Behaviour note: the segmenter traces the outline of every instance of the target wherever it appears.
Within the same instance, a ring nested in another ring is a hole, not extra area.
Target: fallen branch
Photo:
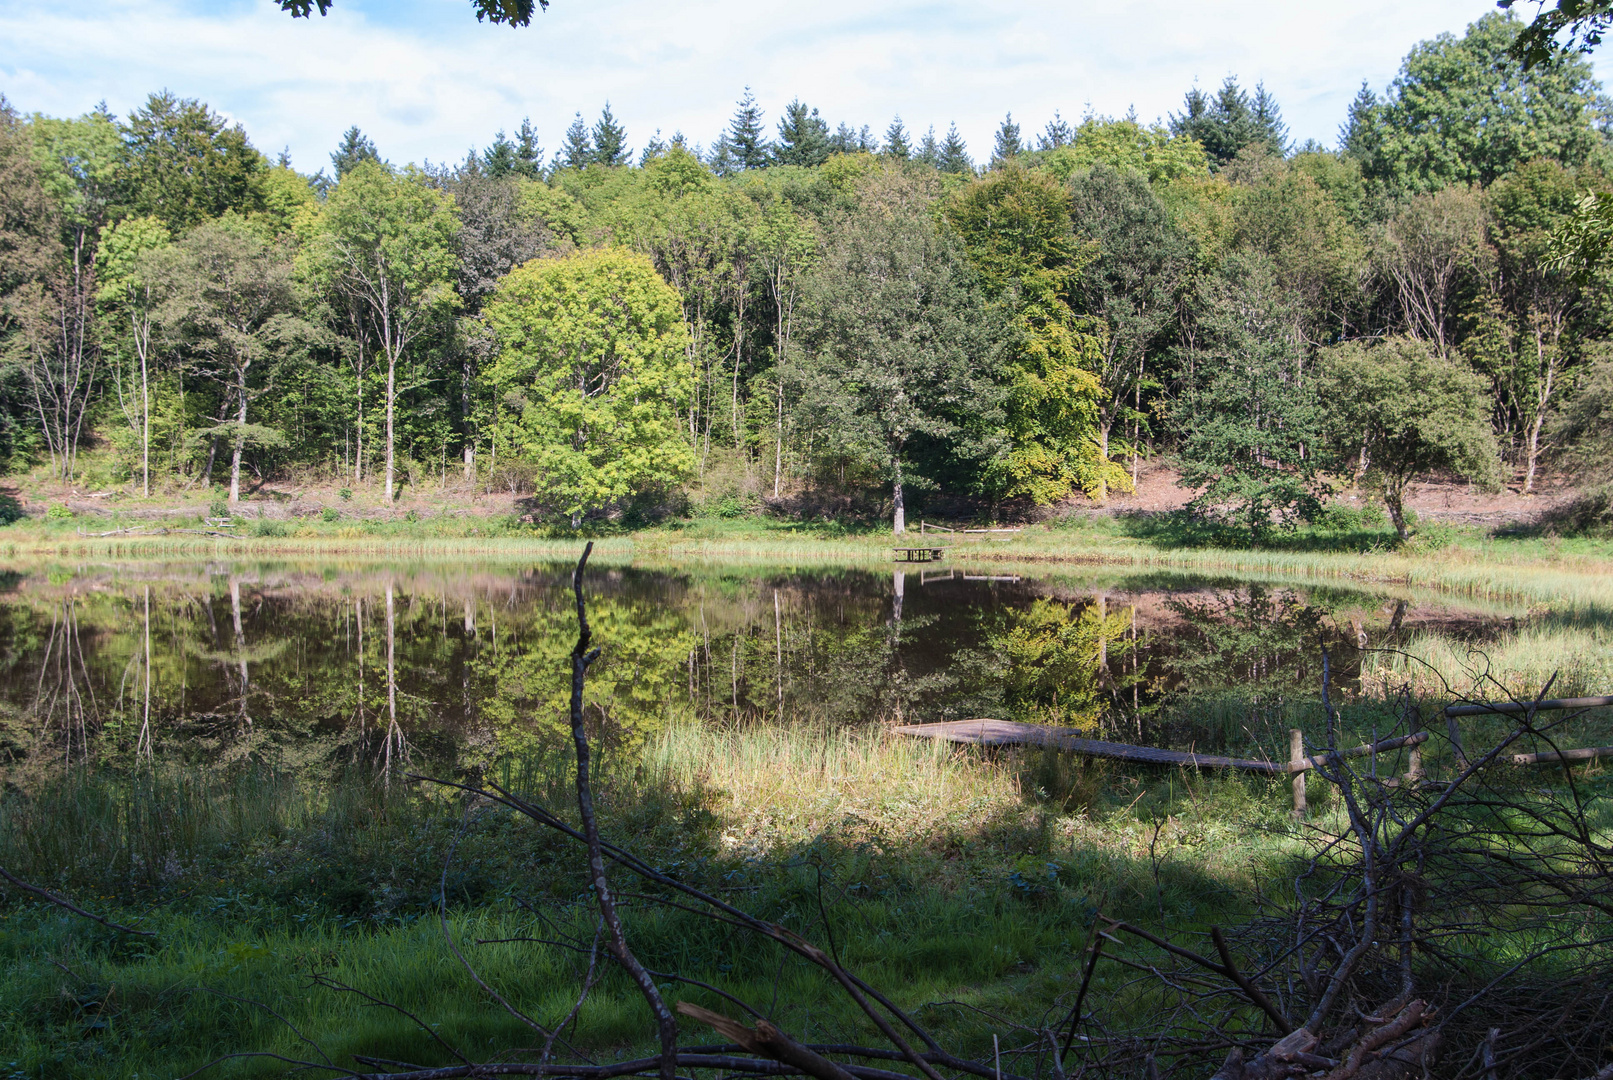
[[[728,1017],[711,1011],[689,1002],[678,1002],[677,1012],[709,1026],[753,1054],[779,1061],[819,1080],[854,1080],[850,1073],[837,1064],[795,1041],[764,1019],[758,1021],[754,1030]]]
[[[50,903],[63,908],[73,913],[121,932],[148,937],[156,937],[155,932],[132,928],[94,914],[79,907],[70,901],[47,890],[18,878],[0,866],[0,876],[17,889],[36,896]]]

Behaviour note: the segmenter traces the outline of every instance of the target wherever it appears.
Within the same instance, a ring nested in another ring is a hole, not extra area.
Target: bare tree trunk
[[[902,473],[899,455],[894,460],[893,501],[894,506],[893,523],[893,532],[897,535],[905,534],[905,508]]]
[[[1099,462],[1108,462],[1109,442],[1113,419],[1111,409],[1103,408],[1100,413],[1098,429]],[[1106,502],[1108,493],[1107,480],[1101,469],[1098,474],[1096,492],[1093,499],[1101,503]]]
[[[1385,504],[1400,540],[1405,541],[1410,535],[1403,508],[1402,493],[1398,488],[1386,484],[1384,492]]]
[[[218,444],[218,439],[215,434],[210,440],[207,460],[202,479],[204,488],[211,485],[211,474],[215,463]],[[222,423],[229,410],[229,393],[226,391],[216,423]]]
[[[237,383],[238,407],[237,417],[239,426],[235,434],[232,451],[229,503],[233,505],[239,503],[240,491],[240,472],[245,436],[245,426],[247,419],[247,401],[246,368],[239,368]]]
[[[363,479],[364,453],[364,437],[363,344],[361,339],[359,346],[359,355],[356,378],[356,391],[357,425],[355,435],[354,479],[355,485],[361,484]]]
[[[396,386],[395,381],[397,358],[393,350],[389,347],[386,398],[386,410],[385,429],[386,433],[385,496],[388,506],[393,502],[395,495],[395,402]]]

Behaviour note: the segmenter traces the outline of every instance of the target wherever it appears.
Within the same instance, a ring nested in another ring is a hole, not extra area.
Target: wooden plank
[[[1567,699],[1548,699],[1537,702],[1499,702],[1449,706],[1444,710],[1446,717],[1459,716],[1499,714],[1523,714],[1531,708],[1539,710],[1561,710],[1613,706],[1613,696]]]
[[[1294,754],[1291,762],[1258,761],[1081,738],[1069,730],[1050,726],[985,718],[892,727],[894,733],[975,745],[1019,745],[1040,746],[1080,753],[1088,756],[1152,764],[1181,765],[1209,768],[1232,768],[1278,775],[1300,773],[1327,763],[1329,754],[1302,757],[1302,751]],[[1346,758],[1389,752],[1404,747],[1418,747],[1429,738],[1427,731],[1340,750],[1338,756]]]
[[[1375,744],[1366,744],[1338,751],[1339,757],[1348,758],[1368,755],[1375,752],[1385,753],[1408,746],[1416,747],[1427,741],[1429,734],[1426,731],[1380,741]],[[1324,753],[1296,760],[1287,765],[1287,771],[1293,771],[1313,768],[1327,764],[1330,755]]]
[[[1613,756],[1613,747],[1606,746],[1564,750],[1560,752],[1546,752],[1523,754],[1502,755],[1499,760],[1512,765],[1535,765],[1594,760],[1603,757]]]
[[[1142,763],[1210,768],[1233,768],[1281,775],[1288,771],[1286,764],[1170,750],[1082,738],[1065,729],[1013,721],[980,718],[975,719],[893,727],[893,733],[977,745],[1031,745],[1071,751],[1089,756]]]

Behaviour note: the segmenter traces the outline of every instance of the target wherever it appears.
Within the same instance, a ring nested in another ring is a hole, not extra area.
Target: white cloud
[[[637,146],[656,128],[706,143],[720,131],[744,86],[751,85],[772,119],[796,95],[835,120],[882,130],[898,112],[914,133],[955,120],[977,156],[988,150],[997,121],[1010,109],[1029,135],[1057,111],[1076,120],[1086,108],[1117,115],[1133,105],[1145,120],[1171,112],[1194,80],[1209,90],[1234,73],[1249,87],[1261,79],[1278,98],[1295,138],[1331,142],[1360,81],[1382,88],[1415,41],[1463,26],[1494,8],[1489,0],[1362,0],[1350,5],[1264,0],[1117,0],[1100,5],[1002,0],[823,0],[809,5],[778,0],[557,0],[525,30],[478,24],[466,0],[338,0],[329,18],[293,21],[269,0],[211,3],[200,0],[114,0],[73,10],[0,0],[0,87],[19,109],[79,114],[103,99],[122,114],[158,88],[201,99],[241,122],[265,152],[288,144],[299,168],[318,169],[346,126],[356,123],[395,161],[452,160],[530,115],[551,149],[577,109],[591,120],[607,98]]]

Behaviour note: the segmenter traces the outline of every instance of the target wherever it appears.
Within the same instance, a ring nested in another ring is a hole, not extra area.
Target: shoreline
[[[1040,575],[1065,566],[1197,574],[1223,574],[1398,587],[1533,605],[1613,606],[1613,547],[1594,542],[1566,552],[1546,541],[1470,537],[1433,551],[1328,551],[1167,545],[1080,528],[1035,528],[1007,543],[953,544],[938,563],[909,566],[892,562],[893,536],[881,533],[839,537],[712,529],[650,529],[628,534],[571,537],[430,535],[428,522],[417,522],[410,530],[368,535],[339,535],[333,532],[286,536],[244,534],[238,537],[156,535],[100,537],[72,533],[0,535],[0,558],[34,564],[73,560],[145,561],[242,559],[374,561],[434,561],[473,558],[498,563],[570,561],[592,539],[595,562],[646,567],[722,564],[849,568],[917,573],[986,566]]]

